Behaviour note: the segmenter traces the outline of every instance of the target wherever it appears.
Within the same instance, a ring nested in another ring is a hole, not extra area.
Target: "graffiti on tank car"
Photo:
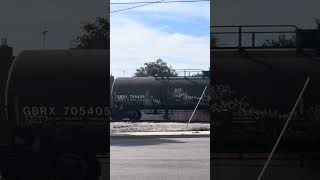
[[[213,90],[213,102],[211,107],[213,112],[219,112],[228,111],[232,112],[233,118],[238,120],[245,119],[252,119],[256,120],[263,119],[275,119],[284,120],[288,118],[290,112],[280,112],[279,110],[267,107],[263,109],[258,109],[254,107],[248,102],[248,98],[245,96],[241,97],[237,97],[236,95],[236,91],[232,90],[230,86],[228,85],[223,85],[219,84],[221,85],[216,85]],[[303,118],[299,118],[299,116],[297,112],[295,112],[293,118],[296,119],[301,119]]]
[[[230,86],[228,85],[216,85],[213,90],[213,99],[212,110],[215,112],[219,112],[227,110],[231,110],[233,112],[237,114],[252,114],[255,110],[254,108],[250,107],[250,105],[247,101],[247,97],[237,98],[236,96],[236,92],[231,90]]]
[[[156,104],[161,104],[161,101],[159,99],[153,98],[153,103]]]
[[[233,95],[235,95],[235,91],[232,91],[230,86],[228,85],[215,85],[215,87],[213,89],[213,99],[222,99],[226,98],[230,97],[229,98]]]
[[[240,97],[236,97],[236,91],[232,90],[229,85],[223,85],[219,84],[221,85],[216,85],[214,89],[212,94],[213,100],[211,108],[213,112],[231,111],[234,119],[239,119],[237,120],[246,119],[252,119],[256,120],[263,119],[272,119],[285,120],[289,118],[290,112],[282,112],[274,108],[266,107],[263,109],[259,109],[254,107],[248,102],[248,98],[246,96]],[[293,120],[304,120],[306,119],[311,120],[320,121],[320,105],[317,104],[307,107],[302,102],[298,108],[293,114]]]
[[[200,97],[198,96],[192,96],[190,95],[185,91],[181,88],[175,88],[173,91],[173,97],[178,98],[182,100],[199,100]]]
[[[173,96],[178,98],[182,98],[188,94],[182,90],[184,89],[180,88],[175,88],[173,91]]]
[[[309,119],[317,121],[320,121],[320,106],[319,104],[315,104],[317,105],[314,105],[310,107],[306,110],[306,113]]]

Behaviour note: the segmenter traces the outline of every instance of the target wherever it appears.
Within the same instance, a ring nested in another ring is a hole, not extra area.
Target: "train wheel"
[[[111,116],[112,120],[117,121],[117,120],[121,120],[123,118],[121,112],[122,111],[114,110],[111,112]]]
[[[88,155],[68,154],[62,154],[64,155],[60,155],[56,160],[55,158],[54,165],[52,171],[54,178],[60,180],[68,180],[72,179],[81,180],[98,180],[100,176],[101,172],[101,168],[100,163],[99,163],[94,155]]]
[[[141,111],[138,111],[138,115],[137,120],[140,120],[142,116],[142,115]]]
[[[138,110],[129,110],[127,113],[129,119],[135,121],[141,120],[140,119],[142,115],[142,113]]]

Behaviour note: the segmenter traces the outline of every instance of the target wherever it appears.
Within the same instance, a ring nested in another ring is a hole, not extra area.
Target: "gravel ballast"
[[[167,123],[169,122],[164,123],[144,122],[111,122],[110,125],[110,132],[113,133],[134,132],[168,132],[189,131],[210,131],[210,123],[189,123],[191,124],[185,123]]]

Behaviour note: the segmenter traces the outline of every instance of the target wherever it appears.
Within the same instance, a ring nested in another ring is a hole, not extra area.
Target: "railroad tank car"
[[[170,110],[193,110],[198,102],[200,97],[205,89],[205,87],[209,85],[209,78],[204,76],[202,77],[134,77],[116,78],[113,83],[111,88],[112,108],[112,119],[119,119],[128,118],[132,120],[139,120],[142,115],[142,110],[149,110],[150,114],[156,114],[161,113],[161,110],[167,111]],[[209,92],[207,89],[199,104],[198,109],[209,110]]]
[[[22,164],[27,162],[28,157],[33,157],[32,155],[21,156],[27,152],[34,154],[42,154],[53,164],[57,166],[66,160],[71,160],[75,163],[80,163],[78,175],[85,172],[81,178],[86,179],[97,179],[99,175],[100,166],[96,159],[96,154],[106,154],[109,150],[108,138],[109,128],[109,63],[108,59],[109,55],[109,50],[32,50],[21,52],[15,59],[12,64],[9,74],[6,90],[6,97],[7,119],[1,119],[1,121],[7,121],[7,127],[0,127],[10,129],[11,147],[15,147],[14,156],[14,160],[8,159],[9,155],[4,155],[2,171],[9,176],[7,179],[13,178],[9,175],[13,168],[16,174],[23,174],[23,169],[17,168]],[[54,174],[63,174],[64,169],[59,169]],[[37,163],[36,158],[28,159]],[[40,162],[47,161],[42,159]]]
[[[238,151],[249,152],[270,152],[284,125],[309,75],[311,78],[310,82],[295,112],[291,122],[280,144],[279,151],[292,151],[290,152],[310,151],[314,152],[319,150],[320,140],[320,133],[318,133],[320,126],[320,59],[318,54],[312,50],[305,50],[299,54],[295,49],[257,50],[223,50],[213,50],[213,76],[212,81],[213,87],[211,93],[212,98],[211,111],[211,120],[215,133],[212,141],[216,152]]]
[[[2,119],[6,118],[5,111],[5,89],[7,80],[8,72],[10,68],[11,63],[13,59],[13,48],[6,45],[6,43],[4,39],[1,41],[3,41],[1,45],[0,46],[0,119]],[[9,139],[8,135],[9,133],[8,132],[6,133],[2,133],[2,136],[0,136],[0,145],[3,144],[7,144]],[[7,126],[6,122],[0,121],[0,127],[2,127]],[[6,129],[2,129],[2,132],[5,131],[9,131]],[[7,134],[7,136],[4,136],[5,135],[3,134]]]

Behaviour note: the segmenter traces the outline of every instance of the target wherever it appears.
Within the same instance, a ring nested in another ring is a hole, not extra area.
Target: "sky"
[[[161,58],[176,69],[186,68],[209,69],[209,24],[219,25],[256,24],[293,24],[303,28],[314,28],[315,24],[313,19],[320,16],[319,10],[320,0],[261,0],[257,1],[247,0],[217,0],[211,2],[211,9],[209,2],[156,4],[121,12],[111,14],[111,73],[117,76],[130,76],[145,63]],[[1,0],[0,13],[0,38],[6,37],[9,45],[13,47],[15,55],[22,50],[33,49],[41,49],[43,41],[42,31],[46,25],[48,29],[46,44],[47,49],[67,49],[73,46],[71,42],[80,32],[81,23],[93,20],[96,16],[108,16],[108,1],[102,0]],[[111,5],[111,11],[128,7],[129,6]],[[127,2],[130,0],[114,0],[113,2]]]
[[[211,23],[215,25],[226,25],[233,24],[231,25],[244,24],[291,24],[296,25],[300,28],[315,28],[314,18],[320,18],[320,11],[319,13],[320,1],[318,0],[255,0],[216,0],[212,1],[211,8]]]
[[[161,58],[175,69],[199,69],[208,70],[210,63],[210,2],[199,2],[195,3],[181,3],[159,4],[154,4],[147,6],[111,14],[110,18],[111,24],[111,52],[111,73],[116,77],[120,77],[124,76],[128,77],[133,75],[137,68],[141,67],[146,63]],[[129,7],[136,5],[111,5],[111,12]],[[114,0],[113,2],[129,2],[126,0]]]
[[[284,25],[293,25],[303,29],[311,29],[316,28],[316,24],[313,18],[320,18],[319,8],[320,4],[320,0],[261,0],[257,1],[249,0],[216,0],[211,2],[211,25]],[[238,45],[238,38],[237,34],[219,35],[215,34],[215,36],[218,40],[218,46],[225,47],[232,46],[234,47]],[[279,35],[284,35],[288,38],[292,38],[296,33],[285,33],[279,34],[273,33],[275,34],[255,34],[255,43],[259,46],[267,40],[277,40]],[[294,28],[244,28],[243,31],[294,31]],[[251,33],[246,35],[243,35],[242,42],[244,46],[251,46],[252,41]],[[237,28],[212,28],[211,31],[229,31],[236,32]]]
[[[98,16],[106,16],[107,6],[106,1],[98,0],[26,0],[1,0],[0,13],[0,38],[7,38],[8,44],[14,48],[14,53],[15,55],[22,50],[38,49],[42,49],[43,40],[43,36],[41,33],[47,25],[48,32],[47,34],[46,47],[49,49],[67,49],[73,46],[71,42],[80,32],[81,23],[83,23],[94,20]]]

